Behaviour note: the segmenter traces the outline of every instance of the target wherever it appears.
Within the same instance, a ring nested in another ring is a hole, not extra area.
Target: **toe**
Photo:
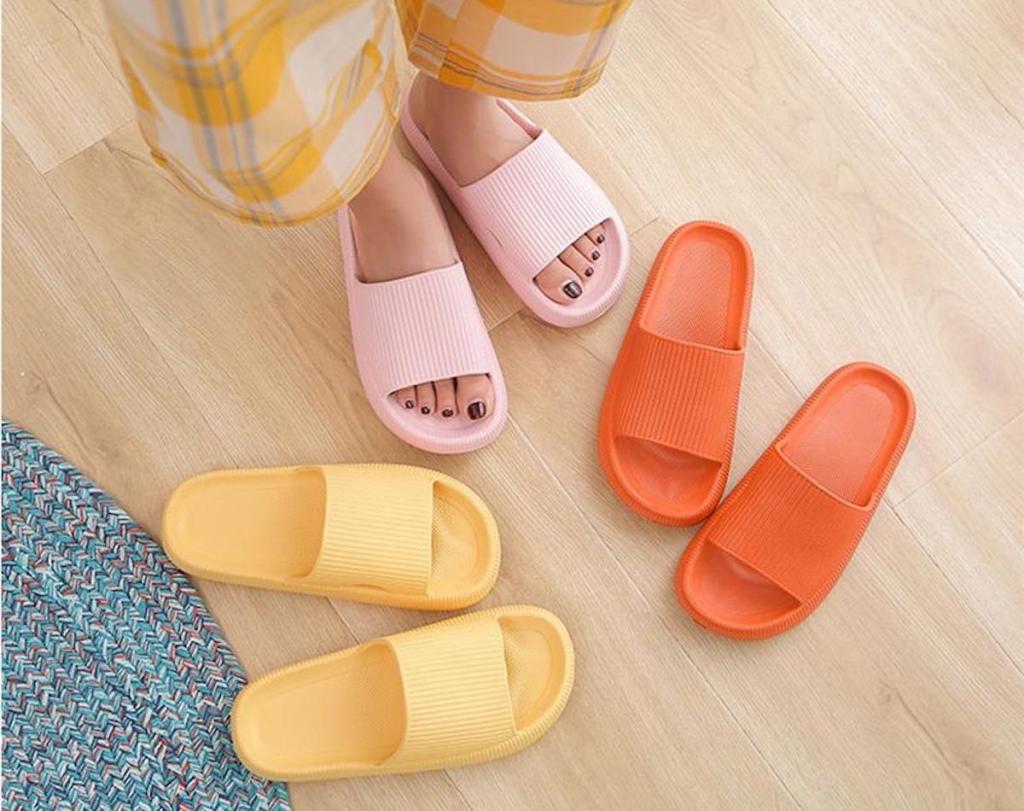
[[[544,268],[535,278],[535,282],[546,296],[557,303],[568,304],[581,295],[583,291],[580,278],[573,269],[557,258]]]
[[[436,410],[446,419],[453,417],[456,412],[455,381],[451,378],[443,380],[435,381],[434,386],[436,401]]]
[[[602,245],[606,240],[604,225],[601,224],[587,232],[587,236],[597,245]]]
[[[407,388],[404,388],[396,392],[395,396],[400,405],[407,409],[413,409],[416,405],[416,397],[415,390],[412,386]]]
[[[416,386],[416,392],[417,404],[421,414],[426,415],[433,413],[435,406],[435,398],[434,387],[432,383],[427,383]]]
[[[582,283],[593,276],[593,262],[590,260],[574,246],[570,246],[559,255],[559,259],[575,273]]]
[[[470,419],[474,421],[483,419],[494,413],[495,408],[493,387],[489,377],[485,375],[469,375],[457,379],[456,386],[456,397],[458,410]]]
[[[601,256],[601,252],[596,244],[588,235],[584,235],[576,241],[573,245],[576,251],[590,263],[597,262]]]

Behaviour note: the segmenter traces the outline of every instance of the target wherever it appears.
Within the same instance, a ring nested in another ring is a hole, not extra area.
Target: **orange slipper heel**
[[[697,623],[717,633],[743,640],[768,638],[795,627],[816,609],[838,580],[868,526],[910,438],[916,410],[911,392],[899,378],[879,366],[856,362],[834,371],[817,389],[686,548],[678,566],[675,582],[679,602]]]
[[[681,526],[694,525],[708,516],[720,500],[729,474],[753,281],[753,257],[743,236],[726,226],[705,221],[682,225],[669,236],[656,259],[613,368],[602,407],[599,430],[599,454],[604,474],[614,491],[630,509],[658,523]]]

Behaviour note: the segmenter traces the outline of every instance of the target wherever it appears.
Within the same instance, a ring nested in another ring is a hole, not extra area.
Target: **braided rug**
[[[3,688],[3,807],[12,811],[27,809],[226,809],[251,811],[288,809],[287,787],[254,777],[236,759],[230,740],[229,716],[232,700],[243,685],[243,671],[188,579],[171,564],[158,545],[106,495],[58,455],[27,433],[3,421]]]

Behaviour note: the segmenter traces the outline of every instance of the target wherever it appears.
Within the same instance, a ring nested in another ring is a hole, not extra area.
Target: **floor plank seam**
[[[928,559],[950,589],[951,593],[964,612],[974,620],[1005,658],[1012,668],[1024,679],[1024,671],[1010,654],[990,626],[986,618],[976,610],[972,604],[966,600],[962,591],[950,577],[934,557],[920,537],[897,509],[889,507],[894,517],[915,542],[922,550]]]
[[[134,119],[128,118],[115,126],[94,140],[80,148],[74,153],[66,156],[48,168],[44,169],[35,164],[30,155],[29,158],[32,163],[33,167],[42,177],[47,178],[50,174],[58,171],[67,164],[90,150],[103,143],[111,136],[128,126],[133,126],[135,123]],[[18,140],[16,135],[11,136]]]
[[[1024,416],[1024,410],[1002,424],[998,426],[972,446],[964,451],[937,472],[898,501],[894,502],[887,495],[884,499],[895,511],[901,507],[920,492],[930,486],[941,478],[954,467],[972,455],[979,451],[998,435],[1010,427]]]
[[[519,306],[498,321],[489,328],[488,329],[488,334],[492,333],[504,324],[517,315],[524,309],[524,304]]]
[[[203,423],[213,436],[218,436],[208,419],[205,412],[193,399],[185,384],[171,365],[147,328],[129,303],[115,279],[89,239],[48,179],[45,174],[40,173],[40,177],[56,203],[66,216],[68,221],[88,248],[89,252],[104,275],[111,287],[116,293],[121,306],[132,322],[146,339],[161,364],[176,384],[187,401],[198,414]],[[221,449],[227,454],[227,446],[221,445]]]
[[[591,522],[566,485],[552,468],[530,439],[524,428],[510,415],[509,420],[521,437],[530,452],[572,505],[574,509],[590,532],[607,551],[612,561],[625,580],[651,612],[657,617],[659,623],[675,642],[677,647],[699,676],[710,693],[724,710],[739,732],[752,748],[791,800],[796,808],[802,808],[792,791],[731,709],[723,696],[719,694],[710,678],[690,655],[675,631],[651,602],[645,593],[631,577],[612,548],[597,529]]]
[[[925,175],[892,138],[876,119],[874,115],[861,104],[857,97],[815,48],[778,8],[773,0],[763,0],[800,45],[820,64],[832,80],[850,100],[855,108],[921,182],[938,204],[983,255],[997,275],[1015,295],[1018,300],[1024,299],[1024,290],[1020,289],[1008,269],[1004,270],[974,233],[950,208]]]

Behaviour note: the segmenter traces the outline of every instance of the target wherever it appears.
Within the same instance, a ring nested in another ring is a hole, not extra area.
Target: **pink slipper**
[[[623,289],[629,259],[628,238],[621,219],[604,193],[549,132],[538,127],[506,100],[496,99],[496,103],[533,138],[533,142],[488,175],[468,185],[459,187],[438,158],[428,140],[412,119],[407,95],[399,119],[405,136],[442,187],[512,288],[539,318],[556,326],[571,327],[588,323],[608,311]],[[584,233],[605,221],[605,241],[601,246],[604,265],[586,286],[582,297],[570,304],[560,304],[549,299],[533,280],[539,272]]]
[[[341,208],[338,218],[342,256],[344,264],[353,343],[360,378],[372,408],[383,423],[405,442],[430,452],[451,454],[474,450],[489,444],[501,433],[507,418],[507,393],[498,361],[461,263],[378,284],[361,282],[356,270],[358,261],[348,208]],[[439,413],[424,415],[399,403],[394,393],[402,389],[427,382],[475,374],[488,374],[494,390],[494,412],[476,422],[461,413],[447,419]]]

